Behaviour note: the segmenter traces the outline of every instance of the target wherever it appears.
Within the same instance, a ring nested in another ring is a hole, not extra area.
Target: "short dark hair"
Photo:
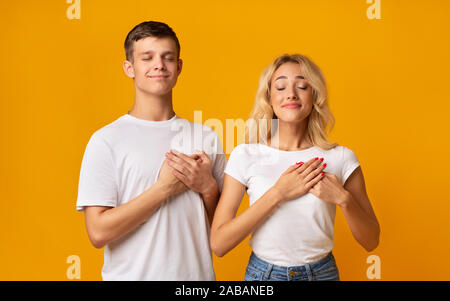
[[[175,42],[177,50],[177,60],[180,56],[180,44],[178,39],[174,31],[166,24],[161,22],[153,21],[147,21],[139,24],[134,27],[128,34],[125,40],[124,46],[125,50],[126,59],[132,62],[133,60],[134,42],[147,37],[159,37],[157,38],[167,37],[171,38]]]

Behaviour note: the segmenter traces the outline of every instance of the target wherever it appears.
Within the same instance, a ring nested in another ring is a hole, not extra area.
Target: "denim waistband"
[[[290,266],[288,267],[275,265],[265,261],[257,256],[252,252],[249,263],[253,267],[264,272],[269,270],[281,272],[288,272],[293,271],[299,273],[303,273],[309,270],[313,271],[322,266],[334,258],[332,252],[329,253],[323,258],[311,263],[299,266]]]

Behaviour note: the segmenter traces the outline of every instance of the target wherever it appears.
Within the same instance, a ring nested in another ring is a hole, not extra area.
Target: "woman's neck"
[[[275,148],[285,151],[294,151],[309,148],[313,146],[310,140],[307,136],[307,120],[303,121],[299,123],[289,123],[278,120],[278,127],[277,131],[269,141],[269,145]]]

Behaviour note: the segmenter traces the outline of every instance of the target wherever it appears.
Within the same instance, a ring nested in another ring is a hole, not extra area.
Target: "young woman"
[[[339,280],[339,274],[332,252],[336,206],[341,209],[355,239],[369,252],[378,246],[380,228],[366,192],[363,175],[356,156],[350,149],[327,141],[327,134],[333,126],[334,120],[328,106],[326,83],[320,69],[307,57],[297,54],[278,57],[262,74],[251,118],[256,121],[275,119],[279,125],[273,128],[269,122],[263,137],[264,143],[251,143],[238,145],[231,154],[226,168],[222,193],[213,219],[210,244],[212,249],[219,257],[223,256],[252,233],[250,244],[253,250],[246,271],[245,280]],[[249,195],[250,207],[237,217],[236,213],[245,192]]]

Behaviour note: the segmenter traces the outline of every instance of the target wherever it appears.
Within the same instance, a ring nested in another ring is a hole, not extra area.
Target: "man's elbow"
[[[95,248],[100,249],[104,247],[107,243],[106,238],[105,240],[104,236],[99,233],[91,233],[88,235],[91,243]]]

